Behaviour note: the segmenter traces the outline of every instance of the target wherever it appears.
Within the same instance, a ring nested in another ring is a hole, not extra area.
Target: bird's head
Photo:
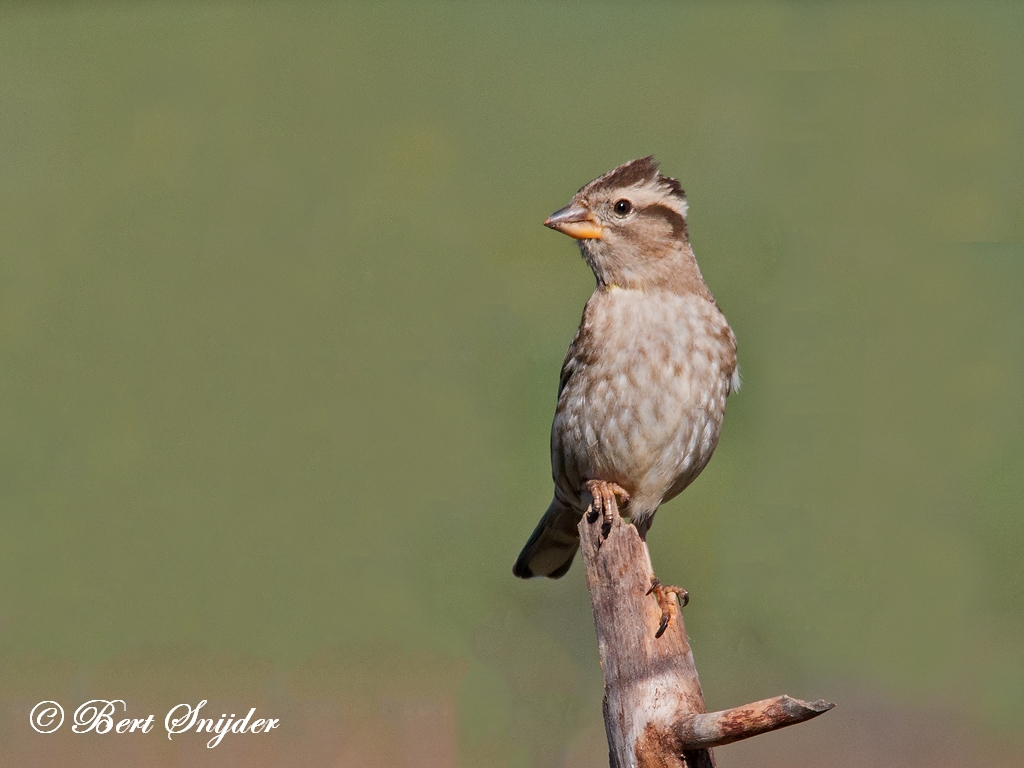
[[[543,224],[577,239],[584,258],[592,268],[599,285],[639,288],[665,287],[674,290],[707,292],[690,248],[686,220],[687,205],[685,194],[677,180],[661,175],[653,157],[644,157],[624,164],[589,183],[580,189],[569,205],[552,214]]]

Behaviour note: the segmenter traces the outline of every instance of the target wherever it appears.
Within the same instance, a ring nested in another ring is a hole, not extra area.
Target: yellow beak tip
[[[576,239],[600,239],[603,235],[603,226],[589,210],[581,206],[570,205],[554,213],[544,221],[544,225]]]

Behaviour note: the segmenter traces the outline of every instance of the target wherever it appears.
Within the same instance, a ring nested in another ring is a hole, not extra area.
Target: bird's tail
[[[577,528],[582,513],[555,498],[541,519],[519,556],[513,568],[513,574],[520,578],[544,577],[559,578],[568,571],[580,543]]]

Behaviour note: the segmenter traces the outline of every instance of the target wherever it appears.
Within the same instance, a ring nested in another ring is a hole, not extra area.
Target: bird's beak
[[[544,221],[544,225],[561,232],[575,239],[601,239],[603,235],[603,228],[596,216],[583,206],[571,204],[555,212]]]

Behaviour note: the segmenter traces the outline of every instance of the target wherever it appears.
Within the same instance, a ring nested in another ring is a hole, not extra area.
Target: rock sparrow
[[[577,240],[584,259],[593,271],[597,281],[562,367],[551,439],[554,498],[513,566],[515,576],[559,578],[567,572],[579,545],[577,525],[590,504],[609,521],[619,505],[645,539],[658,507],[685,489],[705,467],[717,444],[728,394],[739,387],[735,336],[702,277],[688,240],[685,195],[678,181],[660,174],[652,156],[622,165],[581,188],[569,205],[553,214],[543,223]],[[654,584],[660,603],[671,589]]]

